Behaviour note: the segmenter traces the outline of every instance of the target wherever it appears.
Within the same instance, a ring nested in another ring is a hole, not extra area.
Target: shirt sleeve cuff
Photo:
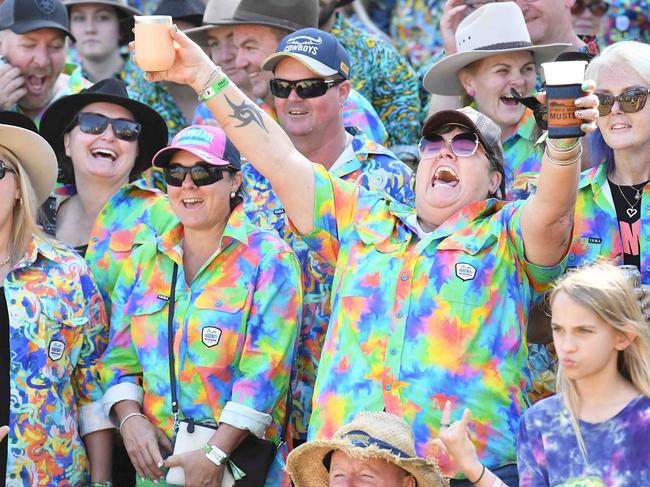
[[[130,382],[122,382],[111,387],[106,391],[102,399],[102,405],[105,415],[113,420],[115,425],[117,426],[116,418],[112,415],[111,410],[116,403],[125,400],[132,400],[138,402],[142,407],[144,395],[143,388]]]
[[[105,413],[101,400],[85,405],[79,408],[79,426],[80,434],[82,437],[93,432],[101,430],[114,428],[113,423]]]
[[[228,424],[236,428],[249,431],[259,438],[263,439],[267,428],[271,424],[272,418],[269,414],[263,413],[244,405],[230,401],[228,401],[222,411],[219,422]]]

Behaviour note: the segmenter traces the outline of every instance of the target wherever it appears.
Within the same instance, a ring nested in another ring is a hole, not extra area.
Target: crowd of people
[[[404,0],[208,0],[3,0],[0,6],[0,369],[0,437],[0,477],[7,486],[109,486],[426,487],[628,487],[650,484],[650,249],[650,134],[650,32],[647,3],[621,0],[412,1]],[[584,60],[587,67],[574,112],[584,137],[550,138],[543,61]],[[142,71],[133,34],[134,15],[171,15],[175,62],[166,71]]]

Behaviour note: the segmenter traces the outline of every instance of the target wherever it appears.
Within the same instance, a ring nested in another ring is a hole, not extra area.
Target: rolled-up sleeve
[[[237,403],[232,401],[228,401],[223,410],[219,422],[228,424],[236,428],[249,431],[256,436],[260,438],[264,438],[266,430],[271,423],[272,419],[271,415],[260,412],[245,405]]]

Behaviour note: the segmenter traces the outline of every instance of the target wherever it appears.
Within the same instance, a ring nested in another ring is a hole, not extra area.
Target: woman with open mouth
[[[506,181],[506,194],[499,195],[503,200],[525,199],[533,192],[543,153],[543,144],[536,144],[541,132],[537,127],[534,114],[514,98],[511,89],[516,90],[521,97],[529,97],[535,89],[537,69],[542,62],[551,61],[570,44],[532,45],[521,9],[513,2],[486,4],[473,12],[461,21],[456,32],[457,52],[442,59],[431,67],[423,79],[425,89],[434,95],[463,96],[460,106],[471,105],[490,118],[499,126],[505,157]]]

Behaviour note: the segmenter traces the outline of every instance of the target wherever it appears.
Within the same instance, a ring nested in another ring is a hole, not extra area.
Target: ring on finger
[[[645,316],[644,314],[646,321],[650,321],[650,314],[646,313],[645,312]]]
[[[440,426],[440,428],[447,428],[451,425],[448,423],[441,423]]]

